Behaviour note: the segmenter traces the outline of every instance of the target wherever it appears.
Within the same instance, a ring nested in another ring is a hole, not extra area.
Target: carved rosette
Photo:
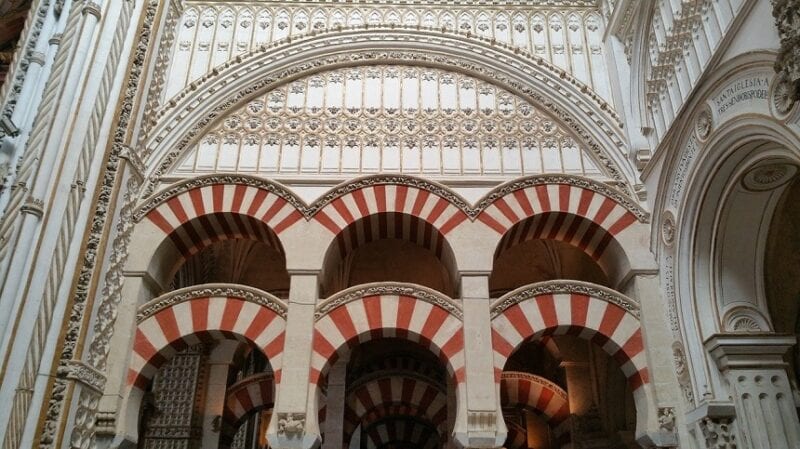
[[[663,214],[662,220],[661,231],[661,235],[663,243],[668,247],[672,247],[675,239],[676,229],[675,218],[672,212],[666,209]]]
[[[761,192],[775,189],[790,181],[797,173],[798,169],[796,165],[778,162],[772,163],[759,165],[749,170],[742,179],[742,183],[744,188],[750,191]]]
[[[695,121],[695,131],[698,137],[701,141],[705,141],[708,137],[713,129],[714,124],[712,114],[710,108],[706,107],[699,113]]]

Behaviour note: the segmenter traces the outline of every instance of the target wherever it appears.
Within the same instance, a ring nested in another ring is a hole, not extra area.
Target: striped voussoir
[[[395,448],[436,449],[440,448],[442,439],[434,427],[427,423],[407,417],[396,416],[384,419],[365,429],[366,439],[366,449],[382,449]]]
[[[598,345],[614,358],[620,365],[634,391],[649,381],[640,323],[635,315],[614,304],[598,298],[576,293],[561,293],[557,294],[541,294],[525,300],[506,309],[492,320],[492,340],[494,352],[496,382],[500,382],[503,367],[508,358],[516,348],[526,340],[543,336],[570,334],[586,339]]]
[[[362,245],[381,239],[399,239],[411,242],[432,251],[437,257],[441,258],[446,243],[443,234],[438,229],[428,222],[417,217],[401,213],[391,212],[365,216],[353,222],[336,235],[336,242],[340,257],[344,257],[348,253]]]
[[[187,257],[195,253],[200,249],[216,241],[237,238],[248,238],[260,240],[281,251],[281,247],[276,236],[291,226],[303,217],[302,213],[284,199],[270,192],[256,187],[238,184],[215,184],[192,189],[175,195],[148,212],[145,217],[169,237],[183,256]]]
[[[613,235],[591,220],[567,213],[546,213],[534,215],[514,224],[503,236],[498,246],[495,257],[499,257],[502,252],[514,246],[528,241],[537,239],[562,241],[580,249],[605,268],[610,263],[603,258],[609,245],[614,241]]]
[[[514,422],[506,420],[506,425],[508,430],[508,434],[505,445],[505,449],[529,449],[526,429]]]
[[[504,406],[525,408],[539,412],[551,428],[556,429],[569,417],[569,406],[567,394],[564,390],[551,382],[538,376],[525,373],[504,372],[501,379],[501,404]]]
[[[441,234],[446,235],[454,228],[467,219],[467,215],[462,210],[451,203],[446,199],[426,190],[411,186],[391,184],[383,184],[365,187],[345,194],[333,200],[316,213],[313,218],[324,226],[334,234],[338,234],[345,228],[356,221],[370,215],[384,213],[400,213],[417,217],[433,225]]]
[[[448,368],[458,383],[464,382],[464,346],[462,321],[443,308],[414,297],[402,295],[372,295],[348,302],[331,310],[317,320],[314,327],[313,348],[310,377],[312,382],[317,384],[327,368],[335,359],[339,352],[359,343],[379,338],[401,338],[417,342],[429,349],[447,364]]]
[[[445,421],[447,414],[447,397],[439,388],[419,378],[400,375],[375,379],[361,385],[352,391],[348,393],[345,411],[345,436],[351,435],[359,424],[373,422],[391,412],[395,414],[417,416],[426,419],[437,426]]]
[[[591,221],[613,236],[618,234],[626,229],[637,220],[637,216],[613,199],[598,192],[568,184],[542,184],[516,190],[496,199],[476,218],[500,234],[505,234],[512,226],[528,217],[545,213],[564,213],[574,215]],[[571,223],[559,225],[567,229],[559,230],[562,235],[571,235]],[[554,232],[548,228],[548,234]]]
[[[261,409],[273,407],[275,394],[275,383],[273,375],[269,374],[258,374],[243,379],[230,386],[226,395],[224,414],[225,421],[229,424],[235,427],[239,422],[249,414]]]
[[[173,354],[189,346],[201,343],[210,343],[221,339],[230,338],[253,344],[262,351],[269,361],[274,371],[276,384],[280,382],[281,357],[283,350],[285,323],[284,319],[265,306],[236,297],[214,297],[198,297],[167,307],[144,320],[137,327],[134,342],[131,362],[128,373],[128,382],[134,387],[144,390],[161,365],[167,361]]]

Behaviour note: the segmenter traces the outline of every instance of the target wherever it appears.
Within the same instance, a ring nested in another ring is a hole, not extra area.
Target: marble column
[[[718,441],[725,433],[718,431],[717,426],[733,424],[728,422],[702,422],[701,426],[709,447],[735,447],[741,449],[800,448],[800,425],[783,356],[796,342],[795,336],[770,334],[720,334],[714,335],[704,343],[729,385],[729,392],[734,404],[738,442],[731,446],[720,446]]]
[[[226,340],[218,343],[211,352],[207,360],[208,369],[206,385],[205,403],[202,416],[202,447],[219,447],[229,372],[235,356],[241,343],[231,340]]]
[[[326,400],[326,413],[324,430],[326,437],[321,449],[341,449],[343,440],[343,430],[347,383],[346,385],[347,366],[349,359],[349,355],[343,355],[333,365],[329,373]]]

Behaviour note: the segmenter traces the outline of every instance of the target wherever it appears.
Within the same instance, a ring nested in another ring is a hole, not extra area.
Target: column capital
[[[706,349],[714,359],[721,371],[727,371],[731,369],[770,368],[782,368],[786,366],[783,356],[796,342],[796,337],[792,335],[768,333],[716,334],[707,339],[704,344]]]

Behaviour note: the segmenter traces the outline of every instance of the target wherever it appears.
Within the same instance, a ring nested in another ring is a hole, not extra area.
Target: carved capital
[[[89,14],[94,15],[97,20],[101,20],[102,11],[100,5],[96,3],[91,1],[87,1],[82,8],[82,12],[84,15]]]
[[[29,196],[21,207],[20,210],[24,213],[29,213],[39,218],[43,217],[44,211],[44,204],[43,200]]]
[[[80,360],[72,360],[68,362],[61,368],[59,370],[67,379],[71,379],[76,381],[100,394],[103,393],[106,381],[106,377],[101,373],[90,367]]]
[[[277,417],[278,421],[277,432],[278,436],[284,436],[288,438],[301,438],[304,432],[306,419],[305,413],[299,413],[295,412],[293,413],[278,413]]]

